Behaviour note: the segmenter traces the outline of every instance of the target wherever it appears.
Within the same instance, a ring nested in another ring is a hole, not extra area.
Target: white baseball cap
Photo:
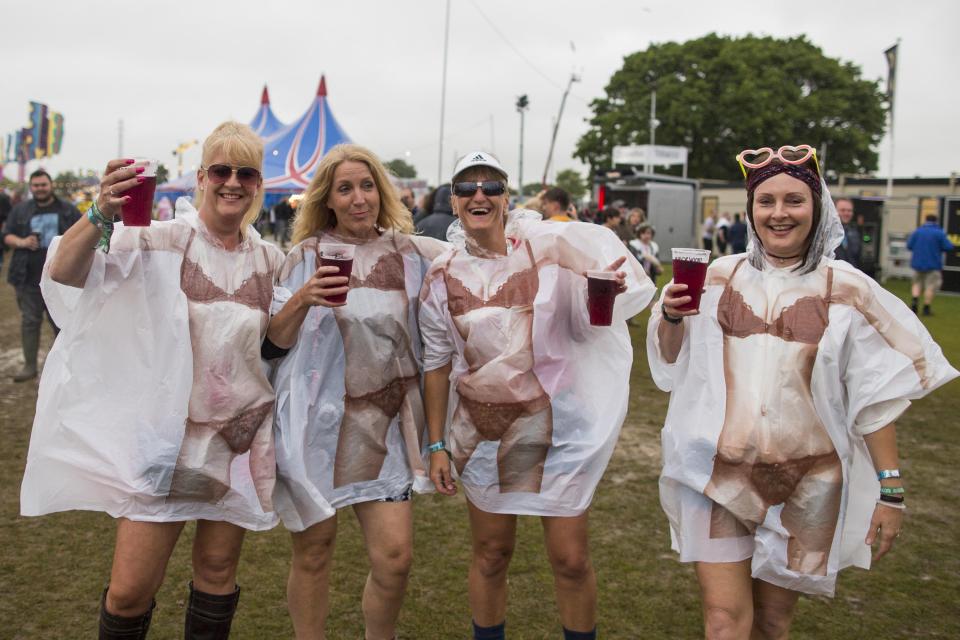
[[[493,155],[483,151],[473,151],[463,156],[456,164],[451,182],[459,175],[467,169],[478,166],[485,166],[491,168],[502,175],[505,181],[508,179],[508,175],[499,162]]]

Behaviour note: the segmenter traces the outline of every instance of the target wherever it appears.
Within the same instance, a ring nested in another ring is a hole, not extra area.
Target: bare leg
[[[696,562],[695,567],[701,591],[706,640],[743,640],[750,636],[753,623],[753,581],[751,577],[751,559],[729,563],[716,563]]]
[[[935,295],[935,287],[926,287],[924,290],[924,304],[929,307],[932,303]]]
[[[919,282],[914,282],[911,286],[911,296],[914,298],[919,298],[921,291],[921,286]]]
[[[790,590],[759,580],[753,580],[754,611],[753,628],[750,636],[751,640],[787,640],[789,636],[789,631],[796,603],[799,597],[799,592]]]
[[[334,549],[337,527],[337,517],[335,513],[334,516],[315,524],[303,531],[290,534],[293,548],[291,566],[287,584],[287,593],[288,605],[296,637],[301,640],[325,640],[325,623],[329,610],[329,579]]]
[[[486,627],[494,626],[504,622],[506,613],[507,587],[507,571],[515,546],[517,516],[513,515],[488,513],[479,509],[468,500],[468,505],[472,539],[472,559],[468,577],[470,607],[475,624]]]
[[[596,628],[597,583],[588,548],[588,511],[576,517],[541,517],[544,529],[547,552],[553,571],[559,612],[562,625],[572,631],[588,632]]]
[[[413,538],[412,515],[412,502],[408,500],[400,502],[367,502],[354,505],[354,509],[363,531],[371,567],[364,590],[362,603],[367,640],[389,640],[394,637],[397,620],[404,596],[412,561]]]
[[[242,546],[245,530],[238,526],[227,522],[198,520],[192,555],[194,588],[202,592],[214,595],[227,595],[235,592],[237,567]]]
[[[107,611],[115,616],[131,617],[143,614],[150,609],[151,604],[162,583],[168,561],[183,527],[183,522],[160,523],[132,521],[121,517],[117,525],[117,535],[109,588],[105,601]]]

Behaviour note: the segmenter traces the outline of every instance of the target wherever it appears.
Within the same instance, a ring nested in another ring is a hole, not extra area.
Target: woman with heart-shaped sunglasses
[[[663,430],[664,465],[660,479],[662,505],[670,520],[675,546],[682,562],[694,562],[702,594],[706,634],[710,638],[786,638],[799,593],[833,595],[838,570],[850,565],[869,568],[871,544],[877,543],[875,559],[887,553],[901,530],[904,504],[894,422],[913,399],[924,396],[957,375],[923,326],[900,300],[845,262],[832,259],[843,229],[810,145],[745,150],[736,156],[745,178],[750,241],[746,253],[722,257],[710,264],[699,310],[680,310],[690,299],[685,285],[667,284],[648,326],[648,358],[657,386],[673,394]]]

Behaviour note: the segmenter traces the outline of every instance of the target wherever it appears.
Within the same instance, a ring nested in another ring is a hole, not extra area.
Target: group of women
[[[228,121],[205,140],[194,207],[180,200],[175,220],[144,227],[113,227],[128,190],[143,180],[136,162],[119,158],[108,164],[94,208],[52,246],[42,281],[45,298],[62,332],[46,360],[22,492],[25,516],[80,508],[107,512],[118,520],[113,569],[100,606],[100,638],[145,638],[168,560],[185,522],[197,520],[185,638],[227,638],[240,595],[235,576],[244,533],[283,524],[291,533],[293,556],[286,590],[297,638],[323,638],[338,509],[351,505],[363,532],[370,568],[361,603],[367,639],[393,639],[412,561],[412,492],[466,493],[472,548],[468,586],[474,638],[505,638],[507,579],[519,515],[540,515],[565,639],[596,638],[596,582],[587,545],[589,504],[615,446],[626,410],[633,353],[625,321],[648,306],[656,290],[626,246],[608,229],[595,225],[546,223],[527,210],[508,211],[507,171],[487,152],[463,156],[451,177],[453,223],[446,243],[413,234],[410,219],[378,158],[358,145],[340,145],[326,154],[307,191],[294,224],[294,247],[286,257],[249,226],[262,206],[262,142],[247,126]],[[783,149],[743,157],[754,238],[749,254],[723,258],[711,265],[699,312],[684,311],[685,285],[666,285],[649,326],[648,354],[656,384],[673,393],[663,436],[662,500],[682,560],[697,562],[708,638],[784,637],[798,592],[831,593],[838,568],[869,564],[869,546],[879,535],[881,556],[900,529],[903,501],[892,422],[910,402],[956,376],[924,329],[901,303],[855,270],[831,259],[840,224],[812,155]],[[612,326],[591,326],[587,312],[586,272],[610,270],[619,287]],[[349,275],[321,259],[332,245],[353,256]]]

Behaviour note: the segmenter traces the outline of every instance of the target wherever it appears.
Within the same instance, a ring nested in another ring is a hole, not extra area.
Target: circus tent
[[[299,193],[307,187],[322,157],[336,144],[350,142],[350,139],[340,126],[333,114],[328,101],[325,77],[322,76],[315,96],[306,110],[298,119],[287,125],[282,125],[270,108],[269,97],[265,86],[262,96],[260,108],[250,125],[264,138],[265,151],[263,172],[264,187],[268,194],[276,194]],[[196,172],[189,173],[157,187],[157,194],[172,197],[189,194],[196,186]]]
[[[268,88],[264,84],[261,100],[261,105],[256,115],[250,123],[251,128],[262,138],[267,138],[285,126],[275,115],[271,109]]]

